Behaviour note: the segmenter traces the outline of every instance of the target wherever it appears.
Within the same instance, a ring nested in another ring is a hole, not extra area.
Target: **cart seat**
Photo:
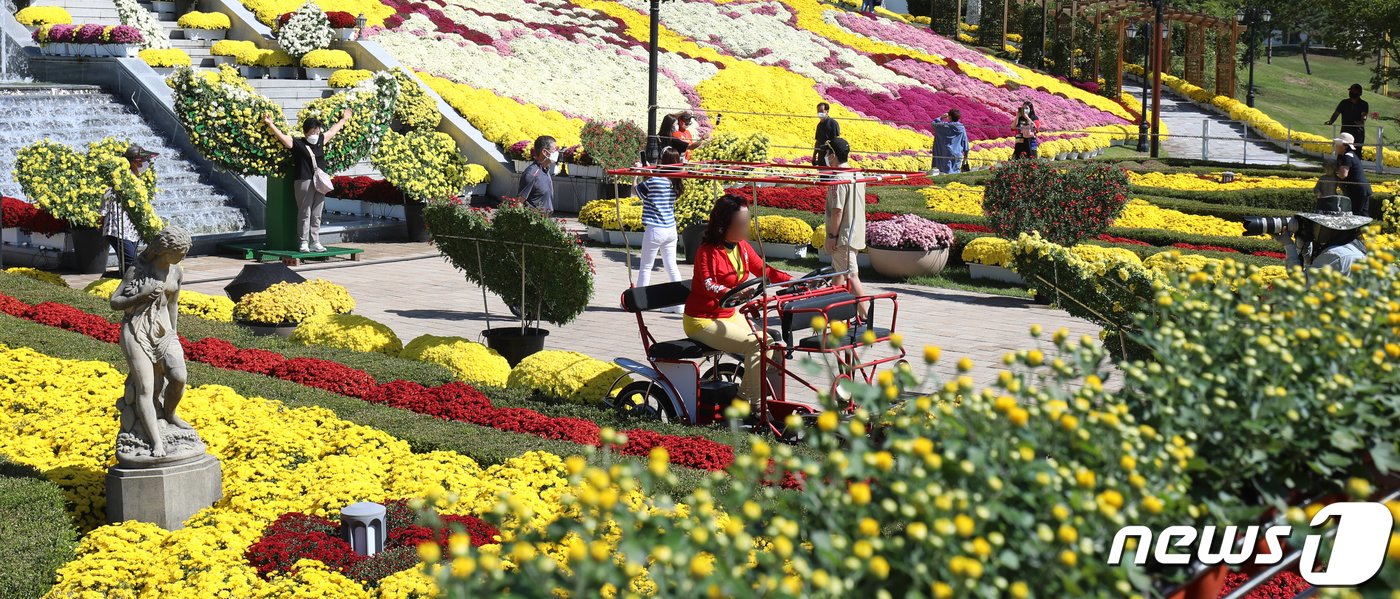
[[[782,340],[791,348],[793,331],[808,330],[813,317],[823,316],[828,322],[847,321],[856,318],[855,296],[849,292],[843,291],[785,303],[781,311]]]
[[[687,360],[704,358],[719,352],[705,344],[688,338],[657,343],[650,346],[649,357],[653,359],[674,360]]]
[[[685,304],[691,292],[691,280],[663,283],[641,287],[628,288],[622,295],[622,305],[625,310],[632,313],[656,310]]]
[[[799,343],[798,347],[802,349],[813,350],[818,350],[823,349],[821,335],[815,335],[802,339]],[[864,326],[843,337],[837,339],[840,345],[850,345],[856,343],[864,334],[867,329]],[[883,339],[888,337],[892,333],[888,328],[876,328],[873,329],[877,338]]]

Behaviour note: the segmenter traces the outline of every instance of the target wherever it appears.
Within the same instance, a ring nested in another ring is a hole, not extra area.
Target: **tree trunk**
[[[1309,41],[1308,39],[1304,39],[1301,44],[1301,52],[1306,74],[1311,76],[1311,71],[1308,54]]]

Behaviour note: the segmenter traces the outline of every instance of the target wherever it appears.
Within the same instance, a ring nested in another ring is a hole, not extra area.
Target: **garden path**
[[[476,340],[486,325],[487,310],[496,326],[509,325],[510,316],[504,304],[494,295],[484,300],[480,288],[470,284],[427,243],[340,244],[365,248],[366,261],[304,266],[296,268],[306,278],[322,278],[345,286],[357,301],[356,313],[389,326],[406,342],[422,334],[459,336]],[[898,325],[910,349],[911,361],[921,365],[921,348],[929,343],[943,347],[943,359],[934,371],[945,379],[956,375],[955,364],[960,357],[969,356],[976,365],[971,374],[979,385],[995,381],[1003,354],[1011,349],[1035,347],[1027,332],[1032,324],[1040,324],[1049,332],[1065,326],[1076,336],[1099,334],[1096,325],[1024,299],[902,284],[876,284],[874,290],[898,292],[900,305]],[[619,297],[629,284],[622,248],[588,248],[597,268],[594,299],[580,319],[564,327],[545,326],[552,332],[545,345],[548,349],[574,350],[608,362],[616,357],[644,358],[634,317],[619,308]],[[200,256],[185,260],[185,288],[216,295],[248,262],[220,256]],[[647,315],[647,323],[659,340],[683,338],[679,315]],[[79,288],[92,280],[92,276],[67,276],[70,283]],[[689,266],[681,265],[683,276],[690,277]],[[664,279],[664,273],[658,271],[652,280]]]
[[[1161,117],[1169,134],[1160,142],[1167,155],[1173,158],[1196,159],[1204,159],[1222,162],[1274,165],[1304,162],[1301,155],[1294,153],[1291,158],[1283,151],[1252,132],[1247,133],[1243,125],[1217,113],[1202,108],[1163,86]],[[1124,92],[1135,98],[1142,98],[1142,86],[1124,81]]]

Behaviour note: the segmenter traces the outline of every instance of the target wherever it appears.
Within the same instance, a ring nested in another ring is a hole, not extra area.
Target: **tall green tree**
[[[1361,2],[1345,2],[1341,0],[1325,0],[1316,4],[1326,11],[1325,17],[1319,24],[1329,44],[1352,58],[1369,61],[1373,71],[1372,85],[1377,86],[1389,82],[1400,82],[1400,0],[1365,0]],[[1378,55],[1389,56],[1389,65],[1383,65],[1375,60]]]
[[[981,16],[979,24],[978,44],[982,46],[1000,50],[1004,42],[1001,37],[1003,26],[1003,13],[1006,9],[1006,0],[983,0],[981,7]]]

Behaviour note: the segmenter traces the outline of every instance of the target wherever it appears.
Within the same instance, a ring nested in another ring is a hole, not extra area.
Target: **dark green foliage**
[[[0,597],[17,599],[42,597],[53,584],[55,570],[72,559],[77,532],[66,511],[63,491],[38,471],[0,458],[0,534],[0,584]]]
[[[931,20],[934,31],[946,37],[956,40],[959,32],[959,16],[957,12],[958,0],[932,0],[931,5],[932,9]]]
[[[1042,9],[1038,3],[1027,3],[1019,6],[1019,15],[1013,14],[1013,18],[1019,18],[1023,33],[1021,64],[1034,68],[1041,68],[1045,57],[1044,50],[1045,39],[1042,29]]]
[[[1120,167],[1098,163],[1081,163],[1062,168],[1042,160],[1018,160],[1002,164],[993,169],[993,177],[986,187],[983,209],[992,230],[1007,239],[1014,240],[1022,234],[1037,231],[1048,241],[1067,246],[1102,233],[1121,212],[1127,200],[1127,176]]]
[[[999,51],[1005,41],[1001,38],[1004,18],[1003,12],[1006,8],[1006,0],[983,0],[981,7],[981,14],[978,33],[978,44],[985,47],[989,47]]]

